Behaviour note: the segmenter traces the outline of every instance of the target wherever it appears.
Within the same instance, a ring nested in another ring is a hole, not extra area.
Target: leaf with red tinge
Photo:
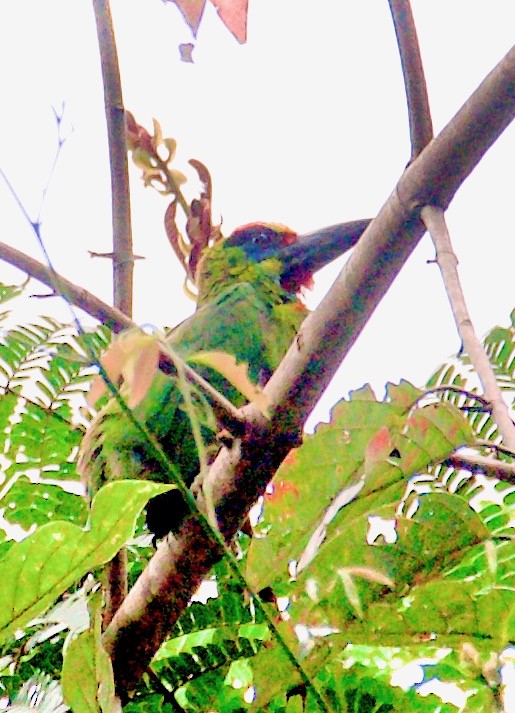
[[[210,0],[216,8],[220,18],[237,40],[238,42],[242,43],[246,42],[247,34],[247,26],[248,0]]]
[[[407,428],[397,436],[397,446],[401,454],[399,465],[405,474],[411,474],[423,469],[430,463],[442,460],[453,452],[458,446],[471,445],[474,441],[474,436],[468,423],[457,408],[450,404],[438,403],[429,405],[418,409],[406,420]]]
[[[279,523],[283,517],[285,519],[295,516],[297,503],[300,496],[299,490],[295,484],[286,480],[281,479],[272,483],[269,490],[265,494],[264,498],[265,502],[273,502],[280,512],[278,519]]]
[[[272,482],[274,489],[280,483],[277,497],[266,496],[264,508],[264,528],[256,527],[258,536],[252,540],[249,551],[247,575],[252,586],[258,589],[270,584],[287,571],[288,562],[299,558],[328,508],[340,491],[358,483],[362,475],[365,450],[372,437],[386,425],[393,426],[402,414],[402,409],[393,405],[374,402],[371,390],[364,389],[354,393],[355,399],[350,402],[342,401],[333,409],[330,424],[320,424],[313,436],[305,435],[303,446],[290,452]]]
[[[384,426],[374,435],[368,444],[365,453],[365,469],[379,461],[384,461],[392,451],[395,446],[390,430],[387,426]]]
[[[303,445],[283,462],[272,483],[288,483],[288,490],[281,491],[281,497],[265,498],[263,527],[256,527],[258,536],[250,544],[247,575],[254,587],[259,588],[269,585],[286,572],[288,562],[299,559],[313,536],[320,541],[336,526],[324,520],[331,507],[351,509],[350,501],[338,502],[339,493],[354,492],[354,487],[361,486],[360,501],[374,502],[374,508],[387,503],[393,492],[399,501],[402,496],[403,480],[418,472],[424,472],[429,464],[442,460],[459,447],[473,442],[472,432],[462,414],[450,404],[431,405],[412,411],[412,406],[423,394],[407,382],[393,388],[393,399],[379,403],[368,386],[352,393],[350,401],[342,401],[332,409],[330,424],[320,424],[313,436],[305,436]],[[383,515],[391,518],[396,505],[390,505]]]

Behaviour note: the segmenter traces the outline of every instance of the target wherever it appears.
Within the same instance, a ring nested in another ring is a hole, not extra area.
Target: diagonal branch
[[[119,310],[107,304],[85,289],[71,282],[47,266],[33,258],[4,243],[0,242],[0,259],[5,261],[46,285],[50,288],[55,295],[64,297],[69,302],[87,313],[116,333],[120,332],[126,329],[135,329],[139,327]],[[241,430],[242,417],[238,409],[190,366],[182,362],[178,356],[174,354],[174,359],[180,361],[184,372],[189,379],[203,390],[211,404],[215,406],[224,414],[225,424],[237,433]],[[175,368],[174,361],[163,351],[160,358],[160,368],[166,373],[174,373]]]
[[[83,310],[116,333],[135,326],[129,318],[119,310],[107,304],[85,289],[73,283],[57,273],[49,267],[11,246],[0,241],[0,259],[12,265],[49,287],[56,296],[62,296],[77,307]]]
[[[231,449],[222,449],[211,470],[212,491],[223,534],[228,539],[235,533],[240,523],[292,446],[300,439],[302,425],[339,365],[425,231],[419,216],[420,207],[432,202],[447,207],[455,193],[485,153],[509,124],[515,113],[515,50],[512,50],[487,77],[449,124],[408,168],[380,213],[364,234],[331,290],[317,310],[306,319],[295,341],[265,389],[270,402],[271,418],[267,423],[252,405],[243,409],[249,423],[244,439],[236,439]],[[128,691],[140,676],[205,575],[222,554],[194,518],[189,518],[175,538],[170,537],[163,541],[146,569],[134,586],[104,634],[104,644],[112,658],[118,690]]]
[[[458,260],[452,249],[451,241],[446,225],[443,208],[429,205],[422,209],[421,216],[434,242],[438,261],[457,327],[465,350],[468,354],[481,382],[486,398],[491,405],[493,418],[496,422],[505,444],[512,450],[515,446],[515,427],[485,351],[475,332],[467,307],[457,271]],[[410,127],[413,160],[432,138],[432,125],[425,81],[415,28],[409,0],[389,0],[398,42],[405,81]]]

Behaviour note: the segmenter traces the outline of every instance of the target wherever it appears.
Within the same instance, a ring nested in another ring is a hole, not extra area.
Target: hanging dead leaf
[[[203,13],[206,2],[206,0],[170,0],[176,4],[192,32],[193,36],[196,36]]]
[[[197,352],[194,356],[189,358],[190,361],[210,367],[219,373],[229,382],[250,402],[254,403],[265,416],[268,416],[268,401],[262,390],[249,379],[248,372],[248,364],[243,362],[238,363],[233,355],[222,352],[209,352]]]
[[[247,28],[248,0],[210,0],[217,10],[221,20],[240,43],[245,43],[247,36]]]
[[[138,330],[132,330],[123,335],[108,348],[101,357],[100,361],[110,381],[120,389],[130,408],[137,406],[146,395],[158,369],[160,349],[158,340],[153,336],[145,334]],[[90,389],[86,397],[89,404],[93,406],[106,391],[107,385],[100,374],[93,378]]]
[[[192,55],[193,50],[196,46],[192,43],[184,43],[179,45],[179,49],[180,57],[181,61],[187,63],[194,63]]]
[[[240,44],[246,41],[247,28],[248,0],[211,0],[220,18]],[[206,0],[166,0],[176,4],[191,30],[194,37],[196,37],[206,3]]]

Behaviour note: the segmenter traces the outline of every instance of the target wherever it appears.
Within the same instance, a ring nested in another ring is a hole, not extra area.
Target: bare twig
[[[451,392],[463,396],[468,399],[479,402],[485,411],[491,411],[491,405],[489,401],[480,395],[474,393],[461,388],[456,387],[452,385],[442,385],[444,386],[439,386],[426,390],[419,400],[424,399],[427,395]]]
[[[511,449],[515,449],[515,428],[508,409],[496,380],[494,372],[481,343],[476,334],[469,314],[457,271],[458,261],[453,251],[444,216],[443,210],[433,206],[426,206],[421,210],[421,215],[430,233],[436,249],[438,265],[440,269],[456,324],[463,344],[464,349],[467,353],[482,385],[484,394],[491,406],[492,416],[496,423],[505,445]]]
[[[404,78],[408,109],[411,143],[411,162],[415,159],[433,138],[433,131],[427,91],[416,30],[409,0],[388,0],[394,24],[400,55]]]
[[[113,249],[113,273],[114,305],[128,316],[132,316],[132,294],[134,258],[132,243],[128,170],[125,124],[125,117],[117,53],[112,21],[108,0],[93,0],[103,79],[105,107],[109,148],[112,197]]]
[[[456,454],[444,460],[444,464],[449,465],[456,469],[463,469],[473,473],[479,472],[511,483],[515,483],[515,463],[509,463],[495,459],[479,455]]]
[[[49,267],[16,249],[0,241],[0,259],[5,261],[46,285],[50,288],[55,296],[62,296],[71,303],[83,310],[115,332],[135,326],[133,322],[121,312],[107,304],[85,289],[73,283],[55,272]],[[33,223],[27,215],[27,219],[33,228]]]
[[[223,449],[211,469],[212,492],[223,535],[230,539],[292,445],[300,438],[301,427],[341,361],[347,353],[425,230],[418,217],[419,207],[435,200],[446,208],[458,188],[513,118],[515,107],[515,53],[514,49],[495,68],[443,131],[410,166],[376,219],[365,232],[330,292],[318,308],[303,323],[300,334],[265,388],[272,416],[267,423],[253,406],[242,409],[250,424],[243,440],[236,439],[231,449]],[[195,518],[188,518],[176,537],[163,540],[151,562],[134,586],[104,634],[104,643],[112,658],[116,681],[120,689],[130,689],[143,671],[172,625],[184,609],[203,578],[220,556],[219,548],[207,537]]]
[[[496,382],[494,374],[482,345],[477,338],[470,319],[456,269],[458,261],[452,250],[450,239],[445,223],[443,209],[429,205],[422,209],[421,216],[432,237],[437,253],[437,259],[446,287],[457,326],[465,349],[469,355],[481,381],[486,397],[492,408],[492,414],[506,443],[511,449],[515,444],[515,428]],[[409,0],[389,0],[400,52],[407,96],[413,159],[432,140],[432,127],[426,86],[415,28]]]

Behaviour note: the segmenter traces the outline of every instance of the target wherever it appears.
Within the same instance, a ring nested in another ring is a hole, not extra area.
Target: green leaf
[[[33,483],[25,476],[20,476],[6,494],[0,502],[1,506],[5,507],[4,518],[10,523],[19,525],[27,531],[34,524],[43,525],[54,519],[66,519],[79,525],[85,525],[87,518],[87,506],[83,497],[67,492],[57,485]]]
[[[419,471],[426,471],[429,465],[446,457],[457,447],[474,441],[471,429],[459,411],[448,403],[415,408],[415,404],[423,394],[406,381],[398,386],[389,385],[389,401],[377,402],[369,387],[354,393],[350,401],[341,401],[333,408],[330,424],[320,424],[313,436],[305,436],[303,445],[289,454],[278,471],[265,498],[263,522],[256,528],[258,536],[252,540],[248,554],[247,575],[252,586],[258,590],[281,578],[287,578],[287,563],[299,559],[313,536],[319,543],[325,536],[327,509],[338,499],[335,508],[347,507],[357,498],[362,501],[361,510],[366,512],[392,501],[390,517],[394,516],[396,503],[391,498],[401,499],[402,489],[388,490]],[[310,545],[313,558],[316,553],[315,545]],[[373,500],[366,499],[374,494]]]
[[[28,283],[28,279],[20,285],[7,285],[3,283],[0,283],[0,303],[4,303],[18,296],[23,292],[26,287]]]
[[[101,593],[99,592],[91,598],[90,606],[92,623],[91,628],[85,631],[71,641],[65,651],[62,673],[62,683],[65,700],[75,713],[113,713],[117,710],[121,710],[115,699],[114,679],[111,659],[103,647],[101,639]]]
[[[91,570],[110,560],[133,534],[138,516],[150,497],[168,490],[172,487],[148,482],[126,480],[107,484],[95,495],[91,510],[91,530],[84,530],[68,522],[54,522],[43,526],[9,550],[0,565],[0,640],[4,639],[11,633],[41,613],[74,582]]]

